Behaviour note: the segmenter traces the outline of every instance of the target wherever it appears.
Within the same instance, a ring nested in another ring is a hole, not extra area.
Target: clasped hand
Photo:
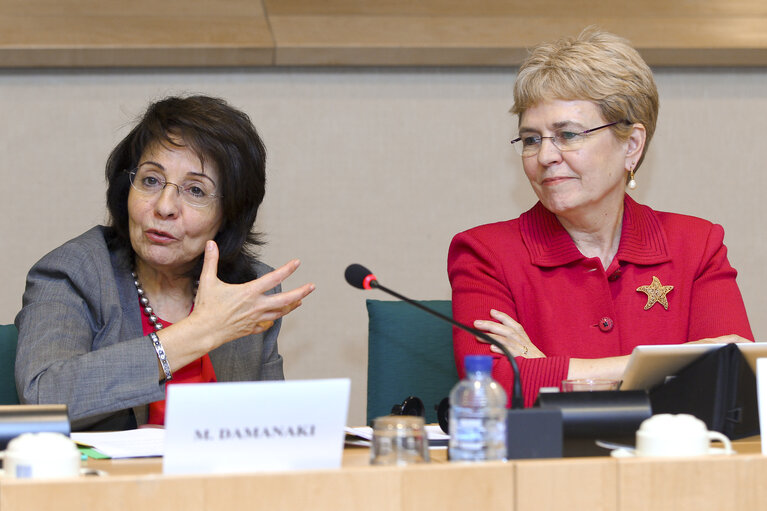
[[[527,358],[545,358],[545,354],[538,349],[531,341],[521,325],[508,315],[495,309],[490,309],[490,316],[497,321],[481,320],[474,321],[474,327],[487,333],[506,347],[512,356],[516,357],[521,356]],[[501,349],[493,345],[490,350],[497,353],[503,353]],[[486,343],[488,342],[478,337],[476,339],[481,342]]]

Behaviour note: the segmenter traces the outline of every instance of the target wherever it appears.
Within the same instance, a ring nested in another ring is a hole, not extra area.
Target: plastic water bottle
[[[450,461],[471,461],[502,460],[506,459],[506,410],[507,396],[503,388],[491,377],[492,357],[483,355],[470,355],[464,359],[466,376],[451,391],[450,400],[449,431],[450,429],[449,451]]]

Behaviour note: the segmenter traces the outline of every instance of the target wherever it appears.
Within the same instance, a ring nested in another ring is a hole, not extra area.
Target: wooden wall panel
[[[587,25],[596,24],[630,39],[652,65],[767,65],[767,4],[757,0],[744,0],[733,2],[693,1],[667,2],[653,0],[642,2],[615,1],[606,10],[604,2],[546,0],[533,4],[519,0],[483,0],[475,2],[463,2],[455,0],[394,1],[382,2],[343,0],[312,2],[308,0],[265,0],[265,7],[274,33],[276,65],[416,65],[501,66],[518,65],[526,54],[526,49],[539,42],[576,34]]]
[[[641,2],[615,1],[606,10],[604,2],[545,0],[533,4],[519,0],[482,0],[470,2],[456,0],[390,1],[356,0],[253,0],[100,2],[96,0],[6,0],[0,4],[0,67],[241,66],[514,66],[524,58],[527,48],[539,42],[573,34],[593,23],[631,39],[650,64],[682,66],[767,66],[767,3],[757,0],[717,2],[711,0],[670,2],[655,0]]]
[[[260,2],[231,1],[217,2],[184,2],[177,0],[154,2],[143,0],[132,2],[100,2],[93,0],[7,0],[0,4],[0,67],[94,67],[148,66],[152,67],[270,65],[273,59],[273,43],[270,29]]]

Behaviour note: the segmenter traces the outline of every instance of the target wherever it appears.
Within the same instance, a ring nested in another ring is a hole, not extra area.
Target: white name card
[[[163,474],[228,473],[301,469],[338,468],[341,464],[350,389],[350,379],[327,379],[323,380],[310,380],[170,385],[167,390],[166,431]]]
[[[756,362],[757,391],[759,419],[760,425],[762,454],[767,456],[767,358],[759,358]]]

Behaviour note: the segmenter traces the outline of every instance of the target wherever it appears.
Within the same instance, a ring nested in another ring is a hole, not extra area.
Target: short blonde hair
[[[575,38],[565,38],[553,43],[546,43],[536,46],[520,67],[514,87],[514,105],[511,112],[521,117],[527,109],[543,101],[554,99],[592,101],[600,110],[605,122],[627,121],[632,124],[641,123],[646,129],[646,141],[644,150],[636,168],[641,164],[655,130],[659,107],[658,93],[651,69],[626,39],[592,26],[586,28]],[[626,139],[630,132],[630,125],[619,123],[611,128],[618,138]]]

